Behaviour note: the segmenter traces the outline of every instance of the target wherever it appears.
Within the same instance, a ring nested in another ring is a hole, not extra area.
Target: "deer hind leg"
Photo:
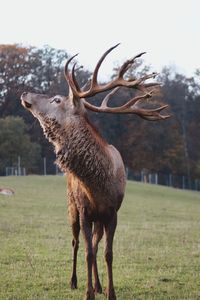
[[[87,268],[87,283],[86,294],[84,300],[94,300],[95,298],[95,296],[92,283],[92,272],[93,258],[92,239],[92,222],[89,221],[86,208],[85,207],[80,209],[80,223],[81,229],[83,236],[85,244],[85,253]]]
[[[76,271],[77,263],[77,254],[79,246],[79,235],[80,231],[79,216],[78,218],[77,216],[76,222],[72,224],[72,231],[73,237],[72,244],[73,254],[72,252],[73,261],[73,265],[72,274],[70,282],[71,289],[77,289],[77,275]],[[78,216],[78,214],[76,215]]]
[[[101,239],[102,239],[103,233],[103,224],[99,222],[95,222],[94,224],[93,233],[92,243],[93,245],[93,265],[94,283],[94,289],[95,293],[102,293],[102,287],[100,283],[98,272],[97,261],[97,257],[98,245]]]
[[[106,290],[107,299],[110,300],[116,300],[116,297],[113,282],[112,264],[113,258],[113,240],[117,223],[117,214],[115,211],[114,214],[110,222],[104,225],[105,233],[105,259],[107,267],[108,281],[107,289]]]

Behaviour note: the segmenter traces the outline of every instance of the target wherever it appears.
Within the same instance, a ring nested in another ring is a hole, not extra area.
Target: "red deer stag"
[[[49,97],[45,95],[24,92],[21,97],[22,105],[32,113],[39,121],[43,130],[45,135],[54,146],[57,159],[56,161],[59,166],[68,176],[68,207],[69,215],[73,236],[72,244],[73,250],[73,266],[71,280],[71,289],[77,288],[77,277],[76,273],[77,257],[77,253],[79,245],[79,232],[82,232],[85,244],[85,251],[87,270],[87,275],[86,300],[93,300],[95,297],[95,293],[102,293],[102,288],[99,279],[96,259],[99,241],[105,233],[105,259],[107,268],[108,280],[106,292],[107,299],[112,300],[116,299],[113,281],[112,267],[113,255],[113,240],[117,222],[117,213],[121,205],[124,194],[126,178],[124,167],[120,154],[113,146],[108,144],[91,124],[87,117],[87,110],[91,110],[96,112],[117,113],[125,114],[130,113],[135,114],[147,120],[162,120],[168,118],[168,115],[162,115],[161,111],[167,107],[167,105],[159,107],[155,109],[145,109],[138,106],[139,102],[152,97],[154,91],[149,88],[154,87],[159,84],[153,83],[145,83],[146,79],[155,78],[155,73],[138,78],[124,79],[124,75],[142,53],[127,61],[120,68],[116,78],[106,84],[99,84],[97,80],[98,71],[104,59],[118,44],[106,51],[99,60],[96,66],[87,91],[86,87],[80,88],[75,76],[76,66],[75,62],[70,73],[68,68],[70,63],[76,55],[70,58],[65,65],[65,76],[69,86],[69,94],[67,97],[58,95],[53,97]],[[142,92],[142,94],[129,100],[127,103],[118,107],[109,107],[108,102],[111,97],[120,87],[134,88]],[[86,99],[106,91],[111,91],[103,100],[101,106],[96,106],[86,101]],[[93,290],[92,271],[94,276],[94,288]]]

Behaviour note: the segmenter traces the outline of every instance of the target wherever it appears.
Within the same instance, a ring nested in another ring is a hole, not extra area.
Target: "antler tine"
[[[65,65],[64,72],[65,77],[69,85],[70,91],[70,93],[76,97],[77,98],[79,98],[80,88],[77,81],[75,77],[75,70],[76,62],[73,66],[71,75],[68,69],[68,67],[70,63],[78,54],[78,53],[68,59]]]
[[[140,78],[135,80],[135,84],[134,88],[138,88],[139,85],[140,87],[140,85],[144,87],[146,87],[148,86],[142,83],[148,79],[154,78],[153,79],[158,75],[158,74],[154,72],[153,73],[146,75]],[[158,83],[153,83],[149,85],[149,87],[152,86],[158,85]],[[130,82],[132,81],[127,80]]]
[[[167,119],[171,117],[170,115],[161,115],[160,112],[169,106],[167,105],[166,105],[159,107],[160,108],[150,110],[144,109],[140,109],[137,114],[142,118],[149,121],[154,121],[163,120]]]
[[[70,63],[78,54],[79,53],[76,54],[67,60],[67,61],[64,68],[64,74],[67,81],[69,80],[70,76],[68,69],[68,67]]]
[[[116,87],[116,88],[106,95],[102,102],[101,106],[100,107],[102,108],[107,107],[107,104],[110,99],[120,88],[121,87]]]
[[[102,63],[108,54],[113,50],[121,44],[119,43],[114,46],[110,48],[102,55],[97,64],[93,73],[92,79],[91,82],[91,88],[97,85],[97,78],[99,69]]]
[[[129,108],[135,105],[136,108],[137,103],[138,103],[142,100],[151,98],[153,95],[154,90],[152,90],[143,95],[134,97],[135,98],[130,99],[127,103],[122,106],[123,109]]]
[[[142,85],[146,88],[153,87],[159,87],[163,84],[159,83],[155,83],[151,82],[153,83],[146,83]]]
[[[72,80],[74,84],[74,86],[75,86],[77,91],[80,92],[80,88],[76,79],[75,74],[75,68],[77,63],[74,63],[73,67],[72,68],[72,73],[71,77],[72,75]],[[80,68],[81,67],[77,68],[80,69]]]
[[[140,53],[132,58],[132,59],[127,60],[121,67],[118,74],[118,77],[122,77],[133,64],[135,61],[135,59],[140,57],[145,54],[146,54],[146,52],[142,52]]]

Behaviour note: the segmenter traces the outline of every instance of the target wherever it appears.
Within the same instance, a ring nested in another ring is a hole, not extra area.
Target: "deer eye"
[[[56,102],[54,103],[58,104],[61,103],[61,99],[57,97],[53,98],[53,99],[50,103]]]
[[[61,103],[61,100],[59,98],[55,98],[54,100],[57,104]]]

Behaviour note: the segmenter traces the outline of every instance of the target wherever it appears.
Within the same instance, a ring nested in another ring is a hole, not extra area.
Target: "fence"
[[[130,180],[138,181],[146,183],[162,185],[176,188],[193,190],[200,191],[200,179],[189,178],[186,176],[180,176],[171,174],[157,173],[152,173],[145,169],[140,172],[135,172],[130,169],[126,168],[127,178]],[[32,170],[31,174],[50,175],[50,174],[61,175],[63,174],[57,166],[51,162],[47,162],[46,158],[43,158],[41,165],[41,168],[35,172]],[[6,167],[6,176],[19,176],[26,175],[26,168],[19,166],[15,167]]]
[[[133,180],[142,182],[146,183],[163,185],[176,188],[193,190],[200,191],[200,179],[189,178],[185,176],[181,176],[170,174],[156,173],[152,173],[144,171],[138,172],[134,172],[128,169],[127,170],[127,177],[129,180]]]
[[[26,168],[22,167],[6,167],[6,176],[25,176],[26,174]]]

